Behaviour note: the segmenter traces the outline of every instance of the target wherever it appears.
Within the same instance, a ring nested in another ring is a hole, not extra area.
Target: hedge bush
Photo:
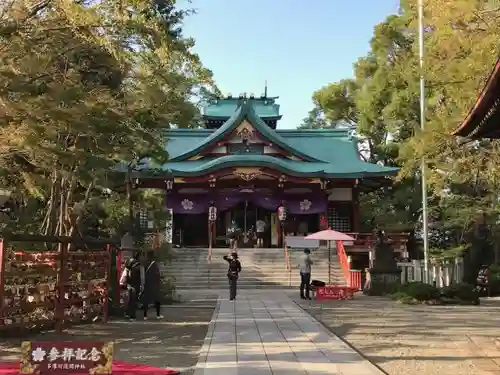
[[[443,288],[441,295],[443,299],[447,302],[447,300],[458,301],[465,303],[479,304],[479,294],[473,285],[465,283],[460,283],[456,284],[453,284],[447,287]]]
[[[391,294],[391,298],[405,304],[427,303],[438,304],[457,304],[462,305],[479,304],[479,295],[473,285],[465,284],[466,283],[453,284],[441,290],[433,285],[420,282],[411,282],[400,286]]]
[[[439,299],[440,295],[439,289],[433,285],[420,282],[412,282],[410,283],[404,284],[400,290],[400,292],[418,301],[429,301]]]

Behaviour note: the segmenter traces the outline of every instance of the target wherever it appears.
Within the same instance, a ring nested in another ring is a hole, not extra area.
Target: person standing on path
[[[299,268],[300,272],[301,281],[300,286],[300,299],[311,299],[310,296],[311,269],[313,262],[310,255],[310,249],[304,249],[304,253],[300,256],[298,268]]]
[[[136,315],[138,299],[144,288],[145,280],[145,271],[141,261],[142,259],[142,251],[136,251],[131,258],[126,261],[125,263],[123,272],[120,278],[120,285],[128,290],[128,299],[126,308],[125,317],[131,320],[136,320]]]
[[[239,273],[241,272],[241,264],[238,258],[238,254],[234,251],[229,255],[222,258],[229,263],[228,271],[227,275],[229,283],[230,300],[235,300],[237,292],[237,281],[239,277]]]
[[[141,299],[142,304],[144,313],[144,320],[148,320],[148,310],[150,305],[154,304],[156,312],[156,319],[162,319],[161,310],[161,272],[158,264],[155,259],[155,251],[149,251],[147,255],[147,263],[145,273],[145,283],[144,290],[142,294]]]

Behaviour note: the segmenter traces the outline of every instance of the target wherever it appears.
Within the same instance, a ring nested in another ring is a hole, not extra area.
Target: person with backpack
[[[237,292],[237,281],[239,277],[239,274],[242,270],[240,261],[238,259],[238,254],[235,252],[233,252],[229,255],[222,258],[229,263],[228,271],[227,275],[229,283],[229,288],[230,300],[235,300]]]
[[[126,308],[125,317],[131,320],[135,320],[136,318],[137,305],[139,296],[144,289],[145,271],[141,261],[142,255],[142,251],[136,251],[130,259],[125,262],[124,269],[120,278],[120,285],[128,291],[128,299]]]
[[[147,265],[145,271],[145,283],[143,292],[140,299],[143,308],[144,314],[144,320],[148,320],[148,309],[151,304],[154,304],[156,312],[156,319],[162,319],[163,317],[161,314],[161,273],[160,268],[158,264],[155,259],[155,251],[149,251],[147,255]]]

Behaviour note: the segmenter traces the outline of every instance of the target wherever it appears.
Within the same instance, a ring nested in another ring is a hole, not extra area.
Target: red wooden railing
[[[337,241],[337,251],[339,260],[344,276],[347,286],[353,289],[357,290],[361,290],[361,271],[357,270],[351,270],[350,266],[343,242],[341,241]]]
[[[350,267],[345,249],[343,244],[342,241],[337,241],[337,252],[339,261],[346,283],[350,283]]]
[[[350,274],[349,287],[350,287],[355,290],[358,291],[362,289],[362,278],[361,271],[359,270],[350,270]]]

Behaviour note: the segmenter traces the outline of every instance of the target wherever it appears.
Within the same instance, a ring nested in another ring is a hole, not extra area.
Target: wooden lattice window
[[[329,227],[334,230],[345,233],[348,233],[352,231],[352,214],[350,205],[338,205],[334,206],[328,206],[327,219]]]

